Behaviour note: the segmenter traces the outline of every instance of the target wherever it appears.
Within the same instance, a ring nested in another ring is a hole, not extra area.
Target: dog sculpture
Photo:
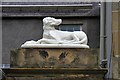
[[[82,31],[73,31],[75,32],[64,31],[56,30],[55,27],[56,26],[60,25],[62,22],[62,20],[60,19],[56,19],[51,17],[47,17],[43,19],[43,30],[44,30],[43,34],[43,38],[37,41],[37,43],[42,44],[85,44],[86,45],[88,41],[87,39],[87,35]]]
[[[50,46],[53,47],[53,45],[48,45],[50,44],[54,44],[54,46],[59,47],[67,47],[65,46],[70,47],[70,45],[73,49],[73,46],[75,47],[84,48],[89,48],[89,46],[87,44],[88,40],[87,39],[87,35],[82,31],[73,31],[75,32],[64,31],[56,30],[55,27],[56,26],[60,25],[62,22],[62,20],[60,19],[56,19],[51,17],[47,17],[43,19],[43,28],[44,32],[43,33],[43,38],[37,41],[31,40],[32,41],[27,41],[22,45],[20,46],[23,47],[42,47],[42,46],[44,47],[46,43],[46,48],[47,46],[50,47]],[[71,44],[75,44],[73,45]],[[56,44],[58,45],[55,45]]]

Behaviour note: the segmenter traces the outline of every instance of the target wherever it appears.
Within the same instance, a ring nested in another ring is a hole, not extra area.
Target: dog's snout
[[[61,24],[62,22],[62,20],[61,19],[57,19],[57,25]]]
[[[59,22],[62,23],[62,19],[58,19]]]

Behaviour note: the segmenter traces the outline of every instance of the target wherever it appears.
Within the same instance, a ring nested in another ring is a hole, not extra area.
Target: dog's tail
[[[86,44],[86,46],[88,41],[87,37],[84,37],[82,40],[73,42],[75,44]]]

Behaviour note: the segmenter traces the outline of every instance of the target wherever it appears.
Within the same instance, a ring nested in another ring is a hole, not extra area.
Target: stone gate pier
[[[107,73],[107,69],[101,68],[100,67],[98,61],[99,63],[99,49],[89,49],[71,48],[19,48],[21,49],[16,49],[11,51],[11,68],[7,69],[3,69],[3,70],[6,75],[5,79],[8,80],[45,80],[103,80],[106,73]]]

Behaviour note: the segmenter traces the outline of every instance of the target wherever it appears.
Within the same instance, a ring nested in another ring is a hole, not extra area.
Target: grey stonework
[[[14,3],[16,2],[10,3],[4,3],[6,2],[2,3],[3,4],[2,11],[2,16],[5,17],[43,17],[47,16],[62,17],[83,17],[87,16],[91,17],[95,17],[100,15],[100,5],[99,7],[98,3],[93,3],[89,4],[83,3],[85,4],[81,3],[69,3],[61,2],[63,3],[53,2],[55,3],[50,2],[44,3],[45,2],[31,3]]]
[[[9,64],[10,62],[10,50],[17,48],[21,48],[19,47],[27,40],[37,40],[41,38],[42,38],[42,31],[43,33],[42,27],[42,23],[41,21],[43,20],[39,19],[35,19],[31,18],[33,19],[24,18],[20,19],[16,18],[12,19],[14,18],[9,18],[4,20],[3,18],[2,24],[3,34],[2,33],[3,39],[2,37],[3,41],[3,48],[2,52],[3,50],[2,54],[3,52],[3,56],[2,60],[3,58],[3,63],[5,64]]]

